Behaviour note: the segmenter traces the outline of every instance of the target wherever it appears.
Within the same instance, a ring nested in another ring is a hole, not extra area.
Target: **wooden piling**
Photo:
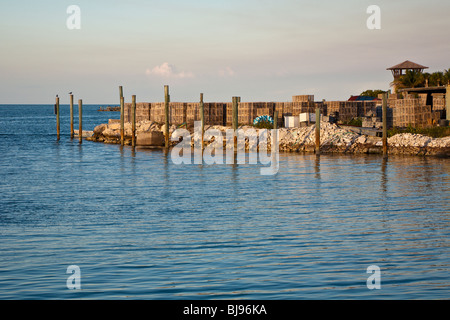
[[[119,86],[119,93],[121,117],[120,120],[121,125],[120,129],[121,139],[121,144],[123,147],[124,143],[124,110],[124,104],[123,87],[121,86]]]
[[[136,145],[136,95],[133,95],[132,98],[132,136],[132,147],[135,147]]]
[[[234,147],[235,153],[237,150],[237,132],[236,132],[238,128],[238,109],[239,97],[232,97],[232,125],[234,133]]]
[[[80,98],[78,101],[79,119],[79,142],[81,145],[82,141],[83,132],[82,127],[82,101]]]
[[[74,120],[73,105],[74,99],[73,94],[70,94],[70,139],[72,140],[74,137]]]
[[[168,149],[169,147],[169,107],[170,99],[169,90],[169,86],[167,85],[164,86],[165,94],[165,138],[165,148]]]
[[[450,122],[450,81],[446,87],[446,92],[445,96],[446,98],[445,102],[446,116],[446,120],[449,120]]]
[[[56,121],[57,137],[58,142],[60,139],[60,114],[59,101],[59,97],[56,97]]]
[[[202,151],[204,148],[204,129],[205,125],[204,110],[203,93],[200,93],[200,107],[201,125],[201,143]]]
[[[382,114],[383,130],[382,135],[383,151],[383,155],[386,156],[387,156],[388,151],[387,132],[387,96],[385,92],[382,97]]]
[[[120,105],[121,109],[120,118],[120,129],[121,141],[121,145],[124,146],[124,97],[120,97]]]
[[[278,111],[274,111],[273,125],[273,129],[277,129],[278,127]]]
[[[320,108],[316,108],[315,111],[316,115],[316,119],[315,124],[316,122],[315,133],[315,148],[316,154],[320,154]]]
[[[232,122],[233,130],[236,131],[238,127],[238,108],[239,98],[237,97],[232,97]]]

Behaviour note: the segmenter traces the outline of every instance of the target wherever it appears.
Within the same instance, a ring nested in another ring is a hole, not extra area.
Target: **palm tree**
[[[394,86],[399,89],[406,88],[413,88],[417,87],[424,86],[425,78],[424,74],[422,72],[414,70],[407,70],[405,74],[394,80],[390,85]]]
[[[429,85],[432,86],[444,85],[447,81],[446,80],[443,72],[435,72],[431,74],[429,81]]]
[[[444,71],[444,80],[445,82],[443,83],[449,85],[450,83],[450,68],[445,70]]]
[[[429,81],[431,74],[426,72],[424,74],[423,72],[424,82],[424,86],[428,86],[427,85],[429,86]]]

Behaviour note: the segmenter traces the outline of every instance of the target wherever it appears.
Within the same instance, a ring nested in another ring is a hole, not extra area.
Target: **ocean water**
[[[280,154],[280,170],[276,176],[263,176],[259,174],[260,165],[174,165],[169,154],[161,150],[142,150],[85,141],[81,144],[69,138],[69,107],[61,106],[61,140],[57,143],[55,118],[52,105],[0,105],[0,299],[266,299],[273,300],[324,299],[448,299],[450,295],[450,220],[450,160],[431,157],[393,156],[386,160],[377,155],[340,155]],[[118,112],[96,112],[98,106],[84,106],[83,127],[87,131],[111,118],[119,118]],[[67,268],[73,264],[80,268],[80,290],[69,290]],[[380,289],[369,290],[367,268],[373,264],[379,267]]]

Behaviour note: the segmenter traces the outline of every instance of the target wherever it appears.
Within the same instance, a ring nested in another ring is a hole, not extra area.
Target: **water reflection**
[[[231,181],[232,180],[235,186],[238,182],[238,166],[237,161],[238,155],[237,157],[237,152],[234,152],[233,164],[231,165],[232,169]],[[235,190],[238,190],[236,187]]]
[[[165,189],[164,195],[170,196],[170,192],[169,187],[170,183],[169,166],[169,161],[170,153],[169,149],[164,148],[162,152],[163,158],[163,168],[164,186],[164,191]]]
[[[131,161],[130,159],[131,165],[131,170],[133,175],[137,174],[136,173],[136,151],[135,147],[131,147]]]
[[[125,161],[125,147],[121,145],[119,145],[120,157],[120,170],[123,174],[125,171],[125,166],[126,168]]]
[[[82,144],[78,143],[77,145],[78,151],[78,159],[80,163],[83,161],[84,155],[84,150]]]
[[[448,182],[448,160],[435,158],[432,159],[427,157],[411,157],[405,156],[403,157],[397,157],[395,162],[391,162],[391,166],[395,175],[395,178],[398,184],[402,184],[404,186],[399,190],[405,195],[415,194],[419,195],[423,195],[424,190],[432,191],[437,189],[440,185],[435,183],[438,177],[447,177]]]
[[[78,142],[54,144],[52,135],[46,135],[46,143],[32,140],[25,142],[3,135],[0,141],[0,152],[9,157],[0,158],[3,179],[0,185],[0,251],[1,283],[0,298],[73,298],[54,272],[66,268],[65,263],[80,263],[89,284],[76,298],[116,299],[125,297],[139,299],[211,299],[296,299],[300,297],[326,299],[363,299],[367,298],[416,299],[448,299],[449,245],[450,162],[446,159],[411,157],[392,157],[340,155],[283,154],[278,176],[261,177],[259,166],[249,165],[181,165],[173,165],[166,150],[129,150],[85,142],[82,147]],[[382,274],[382,290],[376,293],[366,289],[366,267],[376,263],[386,272]],[[61,188],[70,186],[70,193],[60,193]],[[0,118],[1,127],[9,124]]]
[[[388,180],[387,169],[388,161],[388,157],[383,157],[382,161],[381,170],[381,188],[383,197],[386,197]]]
[[[314,166],[315,178],[319,180],[321,179],[320,170],[320,154],[316,154],[314,162]]]

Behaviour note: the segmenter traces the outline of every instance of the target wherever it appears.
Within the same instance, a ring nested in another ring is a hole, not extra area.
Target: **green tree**
[[[362,96],[366,96],[370,97],[377,98],[379,94],[385,93],[385,91],[381,90],[367,90],[363,92],[359,95]]]
[[[395,85],[398,89],[408,88],[423,87],[425,82],[425,77],[423,73],[419,71],[413,70],[407,70],[405,74],[401,76],[397,79],[392,82],[391,85]]]
[[[450,68],[445,70],[444,71],[444,82],[445,80],[444,84],[446,85],[450,83]]]
[[[429,78],[429,86],[434,86],[443,85],[447,82],[443,72],[435,72],[431,74]]]
[[[424,74],[423,72],[424,82],[424,87],[426,82],[427,81],[428,81],[428,85],[429,85],[429,81],[431,74],[426,72]]]

